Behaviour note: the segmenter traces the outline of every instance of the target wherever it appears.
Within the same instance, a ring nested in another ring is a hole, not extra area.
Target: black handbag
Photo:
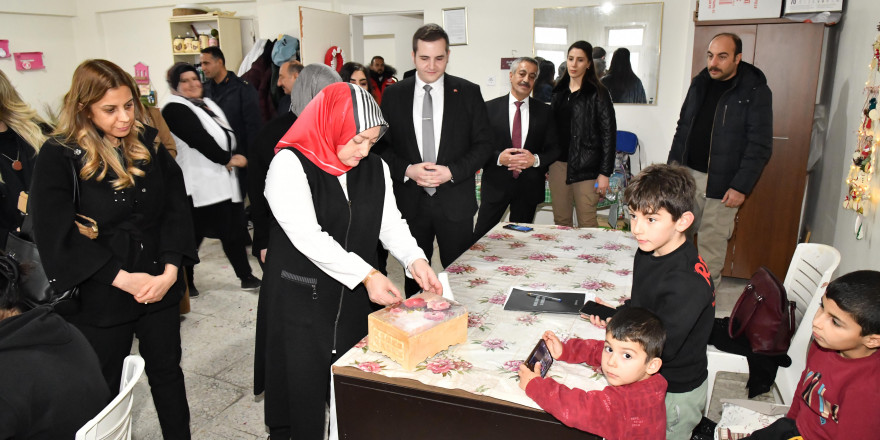
[[[22,299],[29,309],[44,305],[58,306],[63,302],[77,299],[79,294],[79,286],[60,292],[52,287],[44,270],[38,249],[33,240],[21,233],[10,232],[7,241],[7,255],[18,263],[20,273],[19,288],[22,294]]]
[[[28,308],[35,308],[42,305],[49,305],[61,309],[67,309],[68,305],[72,306],[79,295],[79,285],[64,291],[58,291],[51,285],[45,272],[39,252],[33,238],[32,218],[27,213],[19,232],[10,232],[7,239],[6,255],[14,260],[19,266],[19,288],[22,295],[22,299]],[[74,191],[73,192],[75,208],[79,206],[79,179],[72,161],[71,168],[73,172]],[[94,228],[97,237],[97,224]]]

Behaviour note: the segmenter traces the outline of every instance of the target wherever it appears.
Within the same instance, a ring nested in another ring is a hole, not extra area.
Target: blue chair
[[[616,142],[616,146],[617,152],[625,153],[629,155],[634,154],[639,144],[637,135],[631,132],[627,131],[622,131],[618,130],[617,133]]]
[[[616,142],[616,155],[614,172],[610,179],[613,194],[608,199],[614,198],[608,205],[609,209],[608,222],[612,229],[616,229],[621,212],[627,224],[629,224],[628,218],[625,214],[625,207],[623,201],[623,195],[625,188],[631,178],[630,163],[630,155],[636,152],[639,145],[638,137],[634,133],[626,131],[617,131]]]

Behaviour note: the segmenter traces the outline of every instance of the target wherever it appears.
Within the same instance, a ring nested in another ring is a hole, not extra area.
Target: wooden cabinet
[[[773,149],[772,156],[753,191],[739,211],[722,273],[726,277],[749,278],[761,266],[766,266],[780,279],[784,279],[798,241],[805,186],[814,108],[819,75],[824,32],[823,24],[767,21],[753,23],[730,22],[722,24],[697,23],[694,36],[693,76],[706,67],[706,51],[713,36],[722,32],[736,32],[743,41],[743,60],[761,69],[767,78],[773,101]]]
[[[240,18],[234,17],[223,17],[205,14],[197,15],[175,16],[169,19],[171,39],[172,41],[179,36],[184,37],[188,33],[193,34],[193,26],[200,33],[207,33],[212,29],[217,29],[219,36],[219,46],[224,55],[227,69],[236,72],[243,58],[242,50]],[[175,62],[185,61],[195,64],[199,62],[199,53],[177,53],[169,48]],[[194,35],[197,41],[199,35]]]

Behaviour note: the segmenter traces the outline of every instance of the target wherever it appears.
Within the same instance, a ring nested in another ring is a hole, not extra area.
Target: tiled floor
[[[196,268],[196,284],[202,294],[191,301],[191,312],[181,318],[181,331],[183,350],[182,367],[186,377],[187,393],[192,417],[191,426],[194,439],[266,439],[267,433],[263,421],[263,408],[262,397],[255,397],[252,392],[254,342],[257,300],[257,293],[240,291],[239,283],[216,240],[205,240],[200,255],[202,262]],[[162,439],[146,376],[135,387],[134,414],[134,439],[139,440]],[[720,398],[745,398],[745,375],[728,375],[721,373],[716,384],[713,402],[710,406],[710,417],[717,421],[720,417]],[[745,280],[725,279],[717,295],[716,316],[727,316],[745,284]],[[394,259],[387,265],[392,272],[391,277],[398,286],[402,286],[402,271]],[[259,266],[252,257],[251,263],[255,276],[262,277]]]

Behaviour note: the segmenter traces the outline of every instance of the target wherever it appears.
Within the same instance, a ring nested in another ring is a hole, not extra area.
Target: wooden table
[[[529,233],[504,230],[499,225],[447,268],[455,300],[465,305],[469,312],[468,342],[451,347],[420,364],[413,373],[405,370],[384,355],[368,351],[365,339],[341,357],[333,366],[338,437],[342,439],[419,439],[478,438],[525,438],[550,435],[555,439],[580,439],[597,437],[565,426],[539,408],[518,386],[517,368],[546,329],[554,330],[563,339],[571,337],[602,339],[605,331],[574,315],[545,314],[505,311],[502,306],[512,286],[526,286],[530,289],[581,291],[596,295],[610,302],[620,302],[627,298],[631,289],[632,263],[637,244],[629,233],[596,229],[578,229],[532,224],[535,230]],[[547,375],[570,387],[596,391],[608,385],[605,379],[594,367],[556,362]]]

